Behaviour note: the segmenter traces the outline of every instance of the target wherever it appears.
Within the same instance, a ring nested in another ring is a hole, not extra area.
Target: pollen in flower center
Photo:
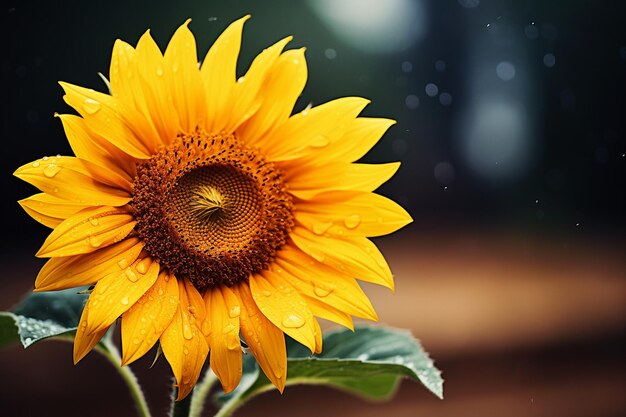
[[[145,250],[171,272],[180,277],[188,279],[200,290],[222,284],[231,285],[247,279],[250,274],[267,268],[274,258],[276,252],[285,244],[293,222],[291,197],[286,191],[281,172],[254,151],[240,144],[234,136],[213,136],[198,133],[188,136],[180,136],[175,143],[139,166],[134,184],[132,205],[137,223],[136,230],[145,243]]]

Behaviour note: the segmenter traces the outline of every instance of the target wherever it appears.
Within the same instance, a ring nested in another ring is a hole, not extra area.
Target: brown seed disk
[[[169,147],[138,166],[133,188],[132,209],[137,222],[136,231],[145,243],[145,250],[163,266],[180,278],[189,279],[198,290],[202,291],[210,287],[222,284],[229,286],[248,279],[249,275],[267,268],[273,260],[276,252],[286,243],[293,223],[292,200],[285,188],[282,174],[275,165],[267,161],[255,151],[238,142],[235,136],[208,135],[198,132],[193,135],[182,135]]]

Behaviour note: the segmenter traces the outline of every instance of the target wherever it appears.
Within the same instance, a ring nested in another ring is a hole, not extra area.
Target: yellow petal
[[[362,157],[379,141],[382,136],[390,127],[396,123],[394,120],[381,118],[363,118],[359,117],[352,121],[343,136],[338,140],[329,145],[324,151],[326,157],[330,160],[334,160],[348,162],[353,162],[358,160]]]
[[[263,103],[254,116],[238,129],[237,134],[246,143],[254,146],[259,143],[265,144],[262,137],[267,134],[270,138],[272,129],[276,127],[288,119],[292,112],[294,106],[306,83],[307,75],[307,67],[304,54],[305,48],[295,50],[289,50],[280,55],[271,69],[260,92],[263,98]]]
[[[332,238],[324,236],[318,236],[301,227],[295,227],[291,234],[291,238],[297,247],[317,261],[359,280],[370,282],[385,286],[393,290],[393,277],[383,256],[374,244],[365,237],[349,237],[342,239]]]
[[[161,336],[160,341],[163,352],[171,367],[176,379],[178,388],[178,400],[185,398],[191,391],[195,385],[209,351],[209,347],[205,337],[200,330],[205,317],[205,310],[204,301],[192,284],[181,278],[178,282],[179,288],[179,305],[173,320]]]
[[[354,316],[377,321],[377,316],[368,298],[357,283],[354,278],[347,275],[314,259],[297,248],[287,244],[278,254],[276,262],[286,272],[282,275],[290,282],[307,301],[314,300],[318,303],[322,303]]]
[[[257,305],[262,312],[271,322],[285,333],[310,349],[313,354],[315,347],[315,319],[305,302],[291,284],[277,272],[267,271],[252,275],[249,280],[251,293]]]
[[[85,120],[77,116],[68,114],[54,115],[61,120],[67,137],[74,154],[80,159],[91,162],[105,168],[113,174],[108,176],[110,181],[124,189],[131,189],[125,188],[126,184],[132,183],[136,171],[133,159],[106,140],[92,132],[88,128]]]
[[[222,384],[225,394],[237,388],[242,372],[242,354],[239,333],[239,318],[241,310],[241,304],[238,297],[227,287],[218,287],[207,291],[204,297],[206,302],[207,312],[207,321],[210,331],[208,338],[211,349],[210,362],[211,367]]]
[[[108,326],[101,330],[90,333],[88,331],[87,319],[88,321],[89,300],[85,305],[76,332],[73,350],[73,360],[75,365],[94,348],[94,346],[98,343],[108,330]]]
[[[178,113],[174,107],[167,80],[169,76],[170,69],[165,67],[163,55],[147,30],[139,40],[133,58],[134,63],[133,68],[137,75],[129,85],[133,87],[134,101],[138,109],[155,127],[159,135],[156,142],[166,145],[172,141],[180,130],[180,123],[178,117]]]
[[[277,388],[282,393],[284,389],[287,375],[287,365],[285,340],[283,332],[268,320],[264,314],[260,311],[252,297],[248,284],[245,283],[233,288],[241,301],[241,313],[240,317],[241,331],[251,351],[264,373]]]
[[[334,162],[317,165],[306,164],[300,165],[295,164],[298,160],[287,162],[283,162],[286,180],[290,193],[299,198],[307,200],[315,198],[322,192],[337,190],[344,190],[368,192],[373,191],[393,176],[400,166],[400,162],[381,164],[365,164]]]
[[[331,321],[354,331],[354,326],[352,318],[349,314],[346,313],[319,301],[317,299],[308,297],[303,295],[306,301],[314,316]]]
[[[165,271],[161,271],[154,285],[130,308],[122,316],[122,323],[121,330],[123,355],[122,366],[127,365],[140,358],[151,349],[171,322],[178,308],[179,302],[179,290],[176,278]]]
[[[205,128],[208,133],[217,133],[223,130],[225,126],[230,125],[231,113],[233,108],[236,79],[236,71],[237,61],[240,49],[243,24],[251,17],[247,15],[232,23],[219,37],[209,50],[203,61],[201,68],[201,74],[206,95],[207,115],[205,122]]]
[[[314,353],[317,354],[321,353],[322,351],[323,344],[322,331],[318,321],[314,319],[314,325],[315,345],[315,349]]]
[[[39,193],[25,199],[18,201],[22,208],[33,218],[39,222],[51,228],[55,228],[64,220],[72,216],[89,205],[74,203],[70,201],[52,196],[44,193]]]
[[[107,275],[125,268],[136,260],[145,244],[136,238],[129,238],[89,254],[64,257],[55,257],[47,261],[38,274],[35,284],[35,291],[46,291],[59,290],[93,284]]]
[[[357,97],[347,97],[337,99],[301,112],[291,117],[266,138],[263,149],[268,160],[277,161],[293,160],[304,156],[309,159],[318,159],[329,160],[326,150],[341,138],[356,117],[370,101],[366,99]],[[357,141],[353,146],[359,146]]]
[[[105,94],[63,82],[59,82],[66,94],[63,99],[76,110],[85,120],[90,130],[102,137],[129,155],[139,159],[147,159],[157,150],[158,144],[155,140],[157,136],[143,116],[120,100]]]
[[[193,133],[197,128],[199,119],[205,117],[206,111],[205,98],[203,94],[204,88],[198,67],[198,61],[195,38],[188,27],[190,18],[175,32],[167,47],[164,56],[164,66],[168,70],[167,78],[174,108],[178,113],[181,131],[187,133]]]
[[[292,36],[285,38],[263,51],[255,58],[246,74],[238,79],[235,85],[234,100],[234,105],[231,112],[230,123],[223,127],[225,132],[234,132],[239,126],[250,118],[259,108],[263,101],[263,97],[261,93],[261,88],[271,68],[288,42],[292,41]]]
[[[130,183],[126,183],[125,188],[112,184],[113,177],[102,168],[77,158],[61,156],[62,157],[45,157],[20,167],[14,172],[15,176],[33,185],[47,194],[79,204],[120,206],[128,203],[131,199],[129,191],[131,187]]]
[[[90,311],[88,318],[88,326],[89,332],[99,331],[109,326],[121,315],[137,302],[155,282],[159,273],[159,264],[149,257],[138,260],[123,270],[116,271],[99,280],[89,297]]]
[[[105,207],[90,207],[65,220],[53,230],[46,240],[36,256],[43,257],[70,256],[93,252],[99,249],[120,241],[130,233],[136,223],[127,209],[103,206]]]
[[[298,222],[316,234],[323,234],[337,236],[382,236],[393,232],[412,222],[412,218],[401,206],[389,199],[378,194],[358,192],[333,191],[319,194],[313,200],[301,201],[296,204],[295,217]]]

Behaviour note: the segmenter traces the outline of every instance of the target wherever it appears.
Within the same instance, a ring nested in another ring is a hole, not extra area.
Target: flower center
[[[131,203],[137,223],[136,230],[145,243],[145,250],[179,278],[189,279],[199,291],[221,284],[229,286],[248,279],[249,275],[267,268],[273,260],[276,252],[286,243],[293,221],[291,196],[286,192],[281,171],[253,150],[239,143],[234,136],[208,135],[198,132],[193,135],[182,135],[169,147],[137,167],[137,175],[133,185],[133,199]]]

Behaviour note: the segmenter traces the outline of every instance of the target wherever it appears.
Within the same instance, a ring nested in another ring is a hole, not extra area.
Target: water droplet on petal
[[[40,162],[38,161],[36,161],[32,163],[32,166],[36,168],[40,166]]]
[[[333,290],[333,288],[331,287],[324,286],[320,284],[314,284],[314,293],[319,297],[323,297],[321,298],[328,296]]]
[[[147,272],[148,268],[151,263],[151,259],[149,258],[145,258],[136,264],[136,269],[139,273],[144,274]]]
[[[97,101],[90,98],[89,98],[84,101],[83,106],[83,110],[88,114],[92,115],[98,112],[101,108],[101,103]]]
[[[158,67],[157,65],[156,71],[156,75],[160,77],[163,76],[163,69],[161,65],[159,65]]]
[[[263,290],[262,293],[262,295],[266,297],[270,297],[272,294],[272,292],[268,290]]]
[[[186,347],[183,349],[183,353],[186,355],[190,354],[189,353],[188,347],[187,349]]]
[[[284,327],[291,328],[299,328],[305,325],[305,320],[301,317],[295,314],[289,314],[282,319],[282,323]]]
[[[129,267],[125,269],[124,274],[129,281],[133,282],[137,282],[138,278],[134,271]]]
[[[344,223],[347,228],[352,229],[356,228],[361,222],[361,218],[358,214],[354,214],[349,216],[344,219]]]
[[[332,226],[332,222],[324,222],[320,223],[317,223],[313,225],[312,230],[316,235],[322,235]]]
[[[51,178],[53,177],[60,172],[61,168],[60,166],[51,163],[44,168],[43,172],[46,177]]]
[[[331,143],[330,142],[329,138],[323,135],[317,135],[309,144],[309,146],[315,148],[322,148],[327,146]]]
[[[128,296],[124,296],[121,300],[121,304],[126,305],[130,304],[129,303],[129,300]]]
[[[193,335],[191,327],[188,323],[184,323],[183,326],[183,337],[188,340],[191,340],[193,337]]]
[[[223,331],[223,334],[228,334],[236,330],[236,326],[232,324],[229,324],[225,326],[222,331]]]
[[[98,226],[99,225],[99,221],[98,218],[92,218],[94,217],[90,218],[89,219],[90,224],[94,226]]]
[[[231,350],[235,350],[240,348],[241,344],[238,335],[231,333],[226,338],[226,345],[227,349]]]
[[[117,263],[120,269],[124,269],[128,267],[128,260],[125,258],[121,258]]]
[[[240,305],[239,307],[238,305],[233,307],[229,310],[229,317],[231,318],[235,318],[239,316],[241,311]]]
[[[91,236],[88,238],[88,242],[91,247],[96,248],[100,247],[102,244],[103,243],[101,239],[100,241],[96,236]]]

